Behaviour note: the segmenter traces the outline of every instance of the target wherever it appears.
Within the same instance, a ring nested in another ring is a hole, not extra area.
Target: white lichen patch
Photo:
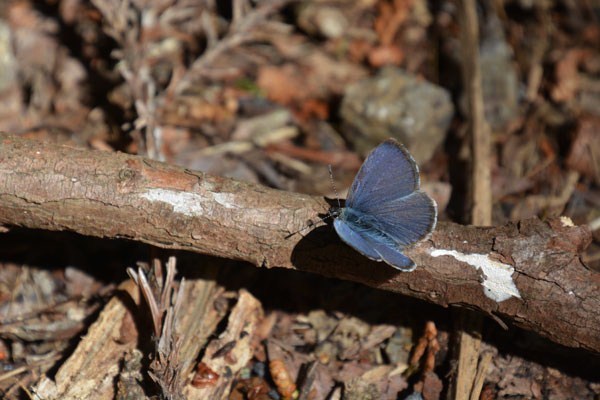
[[[466,254],[453,250],[436,249],[430,252],[432,257],[451,256],[457,260],[468,264],[483,272],[483,280],[482,285],[484,290],[484,294],[489,298],[497,302],[501,302],[512,297],[521,298],[519,291],[512,278],[515,269],[511,266],[492,259],[487,254]]]
[[[214,200],[219,204],[226,208],[231,209],[236,208],[233,195],[229,193],[213,193]]]
[[[570,217],[566,216],[562,216],[561,215],[560,220],[563,226],[568,227],[574,227],[575,225]]]
[[[189,216],[195,216],[202,215],[204,211],[202,205],[206,200],[203,196],[193,193],[172,190],[162,189],[151,189],[141,195],[144,199],[155,202],[155,201],[166,203],[172,206],[174,212],[183,214]]]

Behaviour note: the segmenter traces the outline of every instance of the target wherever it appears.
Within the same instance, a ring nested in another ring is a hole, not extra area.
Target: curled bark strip
[[[291,268],[348,280],[426,300],[443,306],[464,305],[536,332],[563,345],[600,352],[600,276],[584,267],[578,255],[591,241],[591,233],[586,226],[570,226],[559,219],[546,222],[531,219],[496,227],[474,227],[442,222],[429,239],[405,252],[419,266],[413,273],[401,273],[383,264],[370,261],[342,243],[330,227],[322,226],[286,239],[288,235],[325,213],[329,206],[322,198],[276,190],[204,174],[126,154],[92,151],[34,141],[0,133],[0,224],[52,230],[68,230],[96,237],[127,238],[166,248],[181,249],[250,262],[257,266]]]

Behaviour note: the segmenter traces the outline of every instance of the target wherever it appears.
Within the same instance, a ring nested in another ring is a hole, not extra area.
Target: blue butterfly
[[[383,261],[395,268],[404,271],[411,271],[416,268],[415,263],[401,252],[406,248],[424,238],[434,230],[437,219],[437,207],[435,201],[420,189],[420,178],[417,164],[403,145],[393,139],[388,139],[371,152],[361,167],[349,191],[344,207],[333,209],[331,215],[335,217],[334,228],[344,242],[365,256],[376,261]]]

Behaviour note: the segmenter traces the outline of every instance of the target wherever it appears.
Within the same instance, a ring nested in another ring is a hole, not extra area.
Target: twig
[[[242,17],[241,14],[243,7],[239,5],[240,1],[235,1],[234,4],[235,17],[226,36],[216,42],[213,46],[208,48],[200,57],[193,62],[188,71],[181,79],[178,83],[175,92],[180,93],[184,91],[196,77],[203,74],[208,66],[224,53],[236,47],[256,40],[256,36],[252,31],[262,24],[267,17],[294,0],[272,0],[263,2],[259,6]],[[215,35],[207,35],[210,37]]]
[[[181,342],[180,337],[174,329],[177,317],[184,301],[184,281],[181,282],[175,298],[173,298],[175,287],[176,261],[175,257],[170,257],[166,265],[167,272],[164,281],[161,280],[163,275],[161,263],[156,259],[153,264],[154,277],[159,279],[153,280],[153,287],[149,284],[144,269],[140,266],[136,272],[129,268],[128,273],[139,287],[150,309],[154,326],[155,352],[156,357],[151,364],[151,370],[149,374],[156,383],[160,385],[164,396],[168,399],[183,399],[183,389],[185,382],[185,370],[181,365],[180,350]]]
[[[474,225],[483,226],[490,226],[492,222],[492,198],[490,165],[491,145],[490,130],[485,120],[481,75],[481,68],[479,60],[479,27],[475,0],[462,0],[461,17],[463,60],[463,81],[468,103],[468,120],[471,142],[472,157],[471,170],[472,204],[471,221]],[[481,342],[481,330],[483,323],[483,317],[467,309],[459,310],[458,327],[458,368],[455,385],[454,396],[461,399],[478,398],[480,393],[474,393],[474,385]]]
[[[480,399],[480,395],[483,387],[489,366],[492,360],[492,355],[491,351],[483,353],[479,362],[471,393],[470,400],[476,400]]]

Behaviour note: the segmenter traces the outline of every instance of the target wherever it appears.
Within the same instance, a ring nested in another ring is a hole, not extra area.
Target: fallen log
[[[209,175],[127,154],[93,151],[35,141],[0,133],[0,224],[58,231],[66,230],[97,237],[131,239],[164,248],[181,249],[226,258],[247,261],[259,267],[277,267],[301,270],[352,281],[418,298],[443,306],[458,305],[476,309],[501,321],[511,322],[567,346],[600,352],[600,275],[587,269],[580,260],[579,253],[590,243],[591,234],[587,226],[573,226],[568,219],[527,220],[496,227],[475,227],[441,222],[431,237],[406,251],[418,266],[415,272],[402,273],[383,264],[368,260],[341,242],[329,225],[310,229],[306,234],[289,235],[327,212],[329,205],[324,198],[270,189],[262,186]]]

